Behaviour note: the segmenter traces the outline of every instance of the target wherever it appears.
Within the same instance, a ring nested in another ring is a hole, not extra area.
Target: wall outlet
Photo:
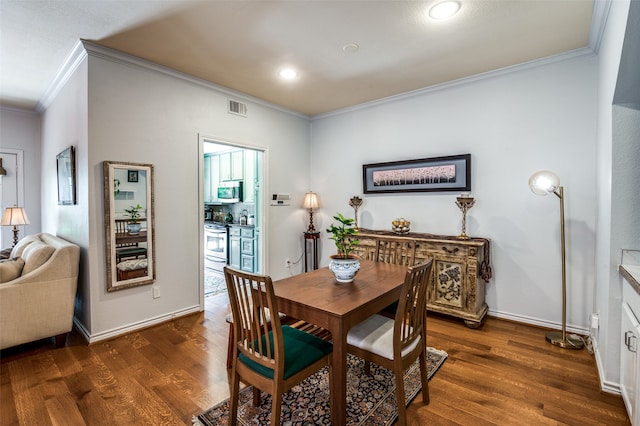
[[[160,297],[160,288],[158,287],[152,287],[153,289],[153,298],[156,299]]]
[[[286,260],[285,258],[285,266],[286,268],[290,268],[291,266],[291,261],[288,257]]]
[[[592,313],[591,316],[590,320],[591,324],[591,329],[596,330],[599,328],[599,315],[596,313]]]

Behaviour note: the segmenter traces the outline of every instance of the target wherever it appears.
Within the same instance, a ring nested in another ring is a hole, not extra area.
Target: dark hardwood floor
[[[229,397],[225,365],[228,327],[224,319],[227,312],[226,294],[207,298],[206,312],[182,318],[108,341],[88,346],[76,332],[72,333],[65,348],[56,349],[52,338],[0,352],[1,362],[0,425],[170,425],[191,424],[191,416]],[[543,329],[491,318],[478,330],[468,329],[461,321],[430,315],[428,345],[448,351],[449,357],[430,383],[431,405],[424,406],[419,395],[408,410],[409,425],[558,425],[630,425],[621,397],[600,392],[595,361],[586,350],[574,351],[559,349],[545,342]]]

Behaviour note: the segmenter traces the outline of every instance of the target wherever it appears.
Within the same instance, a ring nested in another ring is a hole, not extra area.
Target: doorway
[[[264,273],[265,269],[264,214],[265,197],[263,192],[265,151],[255,147],[214,138],[201,136],[200,141],[202,166],[201,209],[203,217],[202,238],[202,292],[205,304],[210,297],[227,291],[222,272],[222,267],[227,264],[247,272]]]
[[[6,172],[5,176],[0,176],[0,194],[1,206],[0,215],[4,213],[5,208],[16,205],[24,208],[24,194],[23,190],[24,184],[22,171],[23,169],[23,151],[3,148],[0,151],[0,157],[2,160],[2,166]],[[13,242],[13,227],[7,226],[2,226],[0,230],[0,248],[12,247]],[[24,236],[24,229],[20,229],[20,234]]]

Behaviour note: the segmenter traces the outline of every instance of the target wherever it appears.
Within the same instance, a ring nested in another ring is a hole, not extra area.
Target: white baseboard
[[[487,315],[494,317],[537,326],[558,330],[562,330],[562,324],[521,315],[494,311],[490,309],[487,313]],[[567,332],[575,333],[586,336],[589,335],[590,328],[574,326],[567,324],[566,328]]]
[[[89,344],[91,344],[110,339],[135,331],[166,322],[170,321],[177,318],[193,314],[202,311],[200,304],[180,310],[176,311],[135,323],[130,324],[103,332],[94,334],[90,334],[86,328],[74,317],[74,324],[79,332]]]

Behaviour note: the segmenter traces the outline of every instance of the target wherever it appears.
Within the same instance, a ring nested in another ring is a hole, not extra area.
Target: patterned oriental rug
[[[371,367],[372,375],[367,377],[363,372],[364,360],[348,354],[347,396],[347,424],[351,426],[368,426],[391,425],[397,418],[394,377],[393,373],[372,363]],[[281,423],[288,426],[319,425],[330,425],[328,372],[326,368],[306,379],[283,395]],[[263,392],[261,405],[257,408],[252,406],[252,387],[246,387],[240,391],[240,402],[238,412],[238,424],[245,426],[270,424],[271,396]],[[193,424],[203,426],[228,425],[229,399],[208,410],[193,417]],[[408,399],[404,402],[408,405],[421,390],[419,365],[417,360],[404,374],[405,392]],[[446,352],[428,347],[427,367],[429,380],[448,357]]]

